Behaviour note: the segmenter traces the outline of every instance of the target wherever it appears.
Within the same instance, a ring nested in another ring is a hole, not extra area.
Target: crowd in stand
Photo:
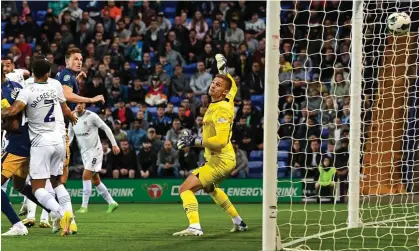
[[[64,55],[67,48],[78,47],[83,51],[84,59],[83,71],[89,76],[80,84],[82,96],[92,97],[100,94],[106,96],[106,104],[89,106],[89,110],[97,112],[113,130],[122,150],[120,156],[114,156],[107,141],[102,140],[105,154],[102,175],[111,178],[184,177],[204,161],[202,152],[192,149],[177,151],[174,146],[182,130],[188,130],[195,134],[202,134],[202,120],[210,101],[207,90],[216,71],[214,55],[221,52],[227,58],[229,69],[238,84],[239,90],[235,99],[236,117],[232,137],[237,156],[237,167],[232,176],[236,177],[259,176],[248,169],[248,159],[253,160],[254,152],[263,151],[263,102],[254,102],[264,92],[265,52],[265,14],[266,2],[227,1],[217,2],[184,2],[170,3],[177,11],[169,15],[169,10],[163,1],[89,2],[80,10],[78,1],[54,1],[48,3],[48,10],[42,20],[34,20],[39,16],[31,12],[31,5],[24,1],[21,9],[17,9],[12,2],[2,2],[2,18],[6,23],[1,41],[10,48],[3,54],[13,57],[18,68],[27,68],[30,56],[42,54],[53,64],[52,77],[64,66]],[[324,156],[331,158],[331,165],[337,168],[341,180],[346,180],[347,171],[350,104],[349,93],[349,62],[351,2],[327,1],[283,1],[281,16],[281,53],[279,65],[280,98],[279,103],[281,125],[278,132],[281,139],[279,150],[287,151],[285,175],[302,175],[315,176]],[[81,163],[77,148],[73,143],[72,174],[74,178],[81,175]]]

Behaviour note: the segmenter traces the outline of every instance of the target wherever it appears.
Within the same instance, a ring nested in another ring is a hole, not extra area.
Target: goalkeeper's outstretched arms
[[[234,79],[231,75],[227,70],[227,61],[223,55],[221,54],[216,54],[217,67],[219,72],[219,74],[225,75],[231,80],[232,84],[232,85],[229,92],[226,96],[230,103],[234,103],[234,99],[236,95],[237,91],[237,85]]]

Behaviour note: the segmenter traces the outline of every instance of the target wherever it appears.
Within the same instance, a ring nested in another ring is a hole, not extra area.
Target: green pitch
[[[236,204],[237,209],[250,227],[250,231],[243,233],[228,233],[232,226],[231,221],[223,211],[215,205],[211,204],[200,205],[200,216],[205,236],[199,237],[173,237],[172,233],[187,227],[187,220],[180,204],[122,204],[113,214],[106,214],[107,205],[97,205],[91,204],[89,208],[89,213],[76,215],[79,231],[77,235],[64,237],[50,233],[50,229],[42,229],[36,226],[29,229],[29,235],[25,237],[2,238],[1,247],[3,251],[27,250],[34,251],[54,250],[97,251],[105,250],[168,251],[252,251],[261,250],[262,214],[262,206],[258,204]],[[419,237],[419,229],[373,229],[369,228],[361,231],[360,229],[339,232],[312,239],[299,244],[307,244],[311,249],[332,250],[344,249],[349,250],[391,250],[395,251],[410,250],[419,250],[417,241]],[[306,205],[292,205],[292,215],[290,205],[279,205],[278,219],[281,230],[281,237],[287,241],[295,240],[299,237],[319,232],[320,228],[322,232],[335,228],[333,221],[340,227],[345,227],[346,218],[345,205],[335,205],[336,212],[332,210],[332,205]],[[7,231],[9,225],[7,219],[2,215],[1,232]],[[292,216],[292,231],[284,223],[288,222]],[[79,205],[74,205],[77,210]]]

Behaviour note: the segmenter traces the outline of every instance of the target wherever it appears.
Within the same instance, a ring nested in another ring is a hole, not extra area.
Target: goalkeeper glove
[[[217,62],[217,67],[218,69],[220,74],[226,75],[227,73],[227,61],[225,57],[221,54],[216,54],[215,58]]]
[[[183,136],[181,136],[177,142],[177,148],[180,150],[186,147],[202,146],[202,138],[197,136],[189,135],[189,133],[185,131]]]

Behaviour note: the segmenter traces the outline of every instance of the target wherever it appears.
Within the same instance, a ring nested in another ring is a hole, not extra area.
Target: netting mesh
[[[419,68],[418,47],[419,1],[374,1],[364,1],[362,51],[363,64],[360,108],[361,112],[361,143],[360,198],[359,213],[361,221],[358,228],[348,229],[348,188],[351,183],[348,179],[348,163],[350,155],[349,134],[351,127],[350,115],[351,93],[351,35],[352,1],[298,1],[281,3],[281,47],[279,78],[279,106],[280,119],[278,133],[278,185],[292,181],[295,186],[301,189],[301,194],[293,194],[292,203],[278,205],[278,225],[282,242],[286,248],[321,250],[419,250],[419,194],[419,170],[417,166],[418,132],[419,82],[418,78]],[[411,32],[404,36],[392,36],[387,32],[386,17],[395,12],[407,12],[412,19]],[[278,192],[279,197],[284,196]]]

